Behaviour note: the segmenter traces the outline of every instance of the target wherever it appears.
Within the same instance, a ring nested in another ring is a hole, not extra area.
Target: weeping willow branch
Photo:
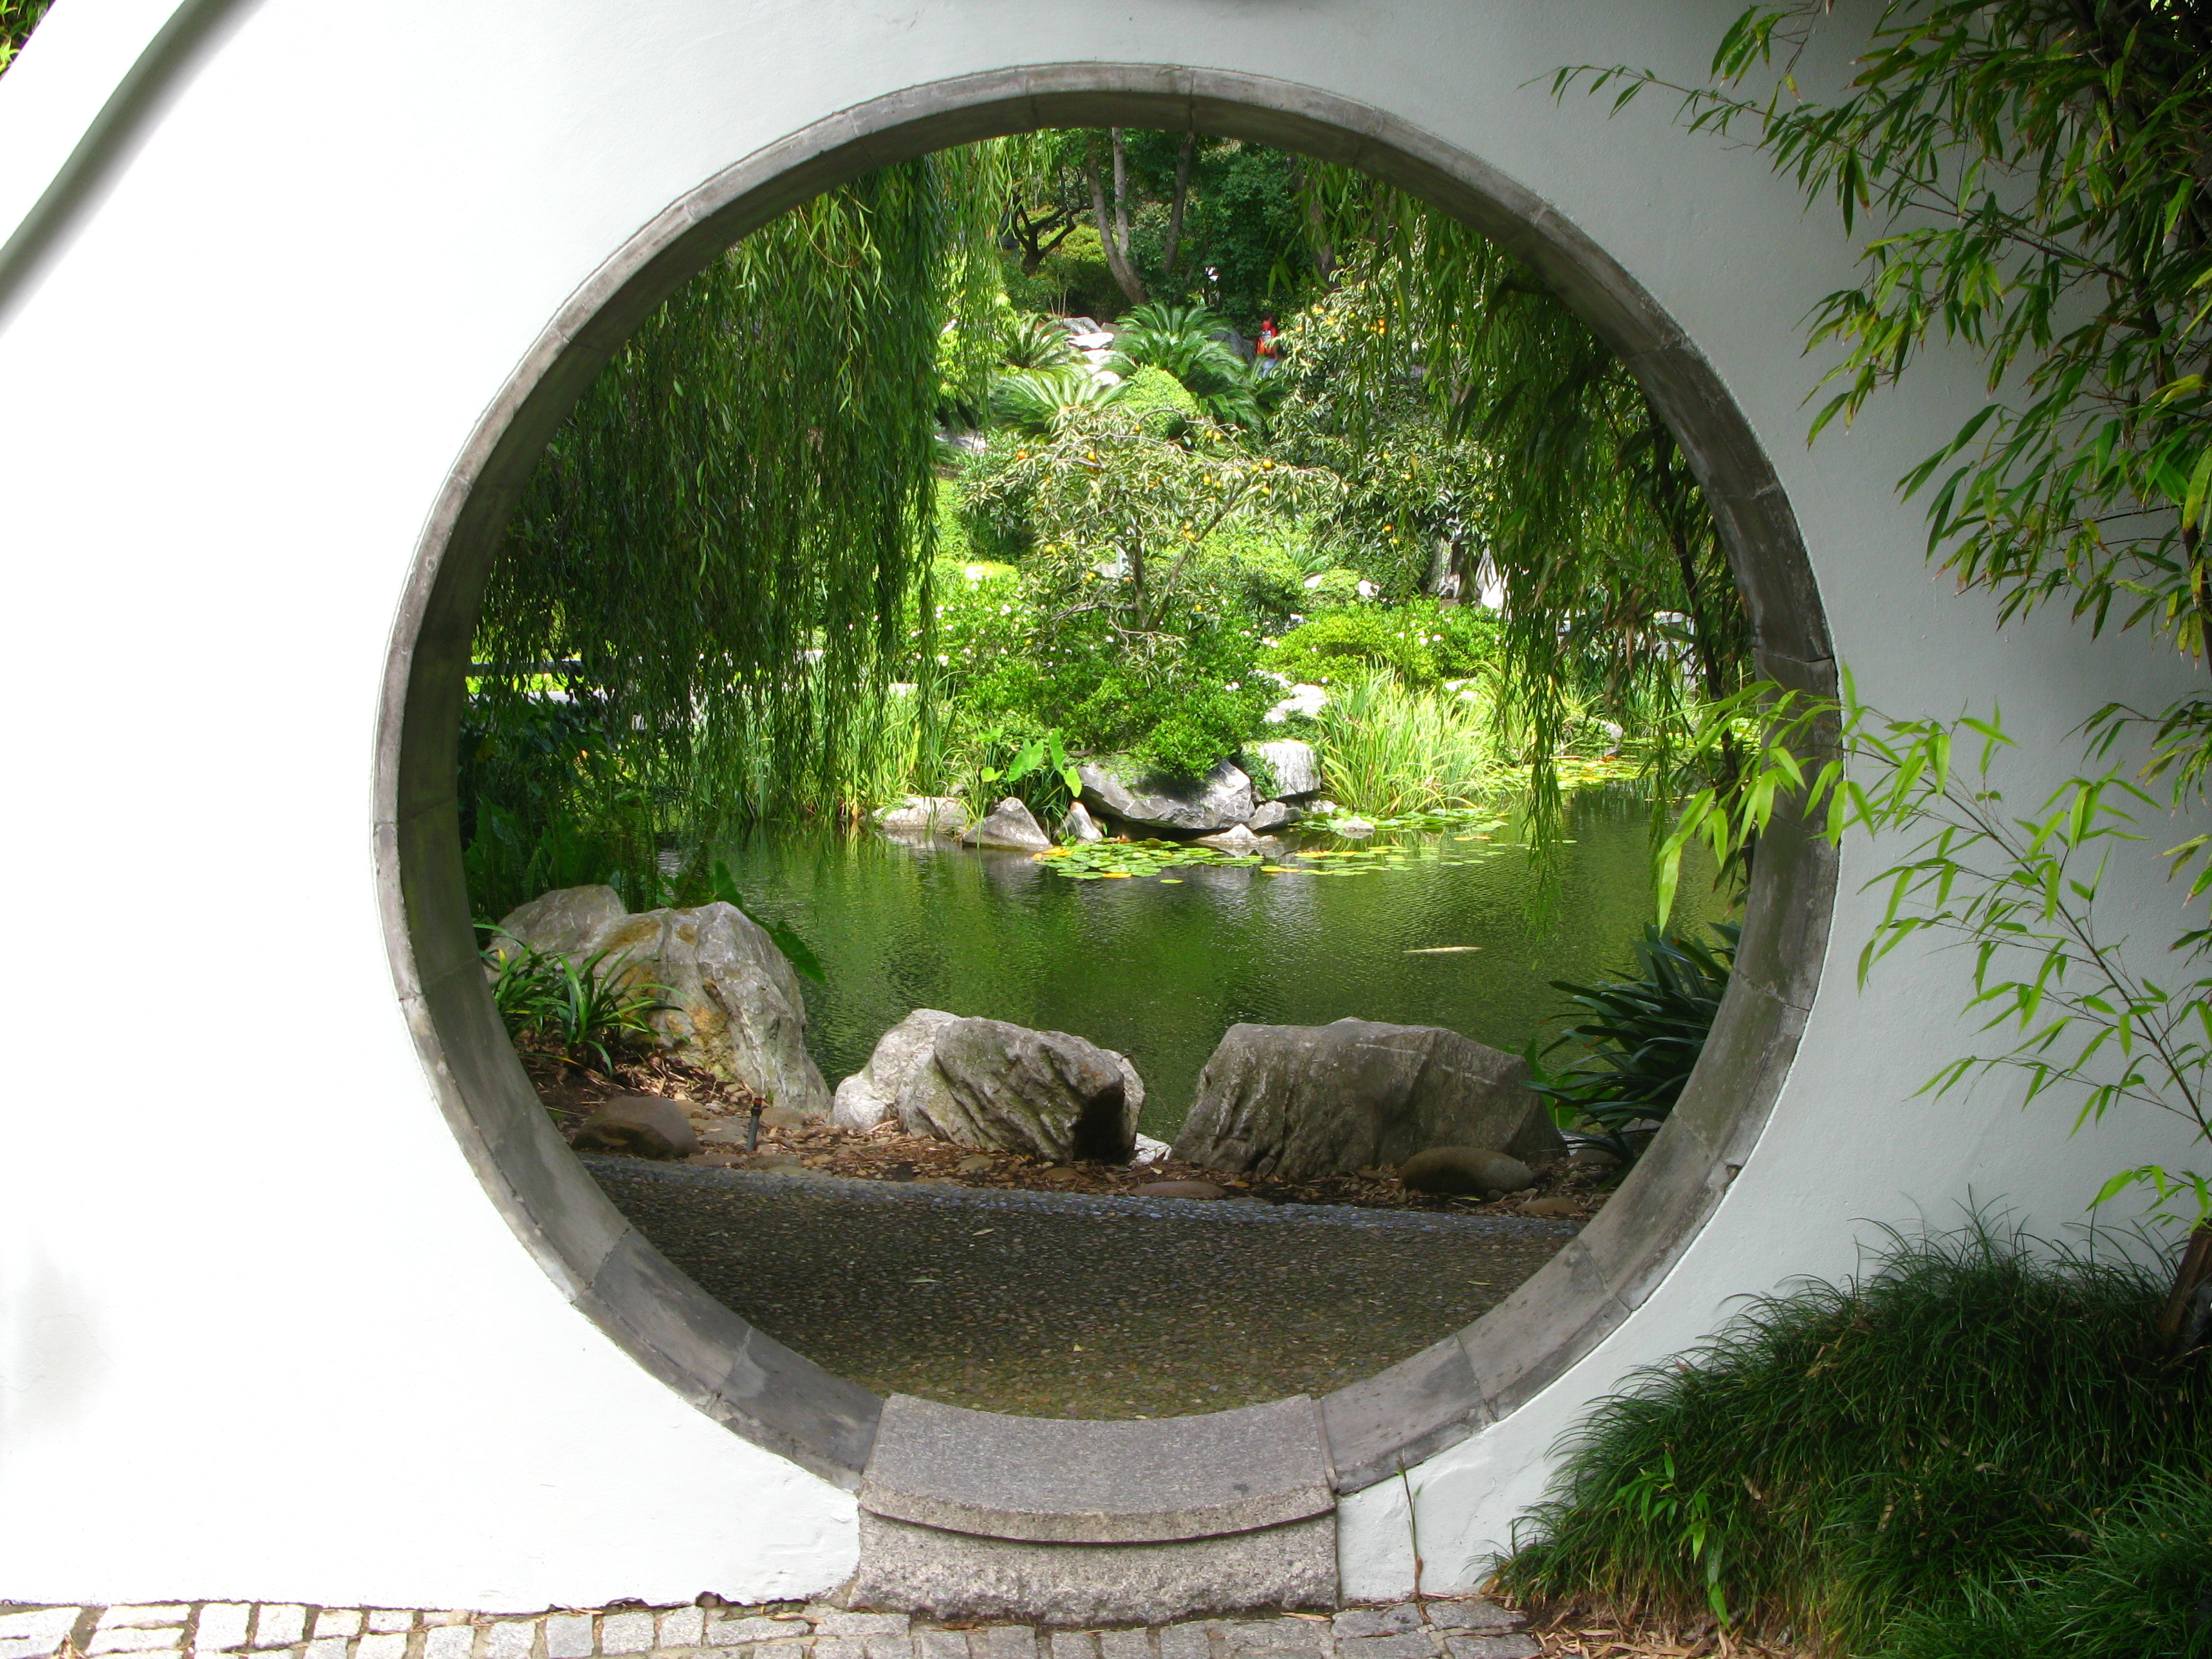
[[[941,397],[980,397],[986,353],[955,320],[988,316],[996,220],[1008,185],[1000,149],[980,144],[891,167],[830,192],[756,233],[692,281],[641,326],[556,434],[529,483],[491,572],[477,641],[481,710],[494,722],[544,695],[538,665],[573,662],[563,689],[594,714],[614,764],[576,769],[568,784],[572,812],[616,832],[623,878],[635,891],[657,890],[664,843],[696,849],[746,820],[836,811],[854,802],[854,779],[879,761],[884,705],[904,669],[925,708],[937,411]]]
[[[1396,410],[1411,404],[1443,426],[1474,474],[1452,493],[1448,539],[1462,592],[1469,592],[1485,557],[1502,584],[1509,693],[1533,732],[1531,805],[1540,843],[1557,841],[1561,805],[1553,762],[1579,699],[1595,694],[1621,723],[1647,738],[1647,782],[1664,797],[1680,793],[1686,758],[1725,772],[1736,757],[1686,743],[1698,703],[1726,698],[1746,682],[1750,627],[1710,508],[1673,434],[1623,363],[1534,276],[1463,224],[1350,169],[1312,164],[1305,170],[1309,214],[1343,258],[1343,287],[1331,305],[1342,312],[1329,419],[1355,453],[1370,453]],[[1437,500],[1434,484],[1410,464],[1398,470],[1410,491],[1392,523],[1416,522]]]

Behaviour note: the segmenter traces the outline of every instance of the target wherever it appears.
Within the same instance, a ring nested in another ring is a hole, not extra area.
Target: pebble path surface
[[[905,1393],[981,1410],[1048,1417],[1125,1418],[1218,1411],[1302,1393],[1322,1395],[1408,1358],[1495,1306],[1577,1232],[1571,1222],[1238,1201],[1157,1200],[850,1180],[586,1158],[584,1162],[612,1200],[654,1245],[724,1305],[823,1367],[882,1394]]]
[[[198,1659],[198,1656],[250,1655],[254,1659],[598,1659],[650,1655],[659,1659],[1532,1659],[1544,1650],[1514,1614],[1486,1601],[1431,1599],[1422,1602],[1350,1608],[1334,1614],[1190,1621],[1149,1628],[1047,1632],[1019,1624],[939,1626],[892,1613],[848,1611],[821,1604],[654,1608],[635,1604],[512,1618],[464,1612],[190,1601],[126,1607],[0,1607],[0,1659]]]

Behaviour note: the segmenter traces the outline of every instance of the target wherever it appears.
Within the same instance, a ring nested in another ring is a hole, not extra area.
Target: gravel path
[[[1224,1409],[1303,1392],[1321,1395],[1389,1366],[1470,1322],[1535,1272],[1577,1229],[1558,1221],[1228,1201],[1150,1200],[786,1176],[592,1157],[583,1160],[617,1206],[673,1261],[732,1310],[821,1364],[880,1393],[904,1392],[976,1409],[1071,1418],[1156,1416]]]

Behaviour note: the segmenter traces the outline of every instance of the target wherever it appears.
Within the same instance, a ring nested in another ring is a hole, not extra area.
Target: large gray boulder
[[[908,1133],[931,1136],[958,1144],[1029,1153],[1054,1164],[1081,1159],[1127,1164],[1133,1154],[1143,1091],[1127,1060],[1068,1033],[1034,1030],[994,1019],[959,1019],[937,1028],[929,1065],[915,1069],[896,1105],[901,1126]]]
[[[1016,797],[1009,796],[1000,800],[989,814],[958,837],[962,844],[980,848],[1036,852],[1049,848],[1053,844],[1025,804]]]
[[[835,1091],[831,1121],[836,1127],[859,1133],[869,1132],[894,1115],[898,1103],[917,1070],[930,1064],[937,1031],[961,1017],[941,1010],[917,1009],[881,1036],[862,1071],[843,1079]]]
[[[1394,1025],[1346,1018],[1320,1027],[1238,1024],[1231,1028],[1200,1074],[1193,1108],[1175,1144],[1175,1157],[1209,1168],[1301,1181],[1380,1165],[1399,1165],[1430,1147],[1462,1146],[1505,1153],[1532,1164],[1564,1151],[1563,1139],[1528,1085],[1527,1061],[1440,1028]]]
[[[581,959],[597,947],[590,944],[627,917],[626,907],[617,890],[610,885],[594,884],[549,891],[516,908],[498,924],[489,947],[503,956],[517,942],[541,951]]]
[[[1217,832],[1251,818],[1255,804],[1249,777],[1235,765],[1224,761],[1206,779],[1187,789],[1170,793],[1133,789],[1109,765],[1085,762],[1079,764],[1082,802],[1088,809],[1134,826],[1178,834],[1198,835]]]
[[[1274,798],[1295,800],[1317,793],[1323,787],[1318,757],[1310,744],[1296,739],[1281,739],[1249,746],[1248,752],[1252,757],[1264,761],[1274,777]]]
[[[880,832],[896,840],[925,839],[933,836],[957,836],[969,824],[966,805],[957,797],[932,797],[915,795],[907,797],[900,805],[883,809],[875,815],[874,823]]]
[[[659,985],[667,1006],[649,1016],[661,1045],[684,1060],[816,1121],[830,1115],[830,1089],[805,1046],[805,1006],[796,974],[769,934],[736,908],[722,902],[686,909],[662,908],[631,916],[620,912],[618,898],[611,916],[602,897],[612,890],[586,888],[541,896],[504,918],[500,930],[533,947],[580,959],[603,951],[631,983]],[[597,917],[597,925],[585,929],[585,917]]]

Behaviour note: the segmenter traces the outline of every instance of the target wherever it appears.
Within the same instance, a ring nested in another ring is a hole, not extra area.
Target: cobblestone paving
[[[185,1602],[106,1607],[0,1607],[0,1659],[174,1659],[220,1655],[230,1659],[599,1659],[599,1656],[654,1656],[658,1659],[1532,1659],[1543,1650],[1516,1615],[1486,1601],[1431,1599],[1423,1602],[1351,1608],[1335,1614],[1193,1621],[1148,1628],[1046,1632],[1019,1624],[942,1626],[895,1614],[799,1607],[616,1607],[514,1617],[447,1611],[313,1607],[295,1604]]]

